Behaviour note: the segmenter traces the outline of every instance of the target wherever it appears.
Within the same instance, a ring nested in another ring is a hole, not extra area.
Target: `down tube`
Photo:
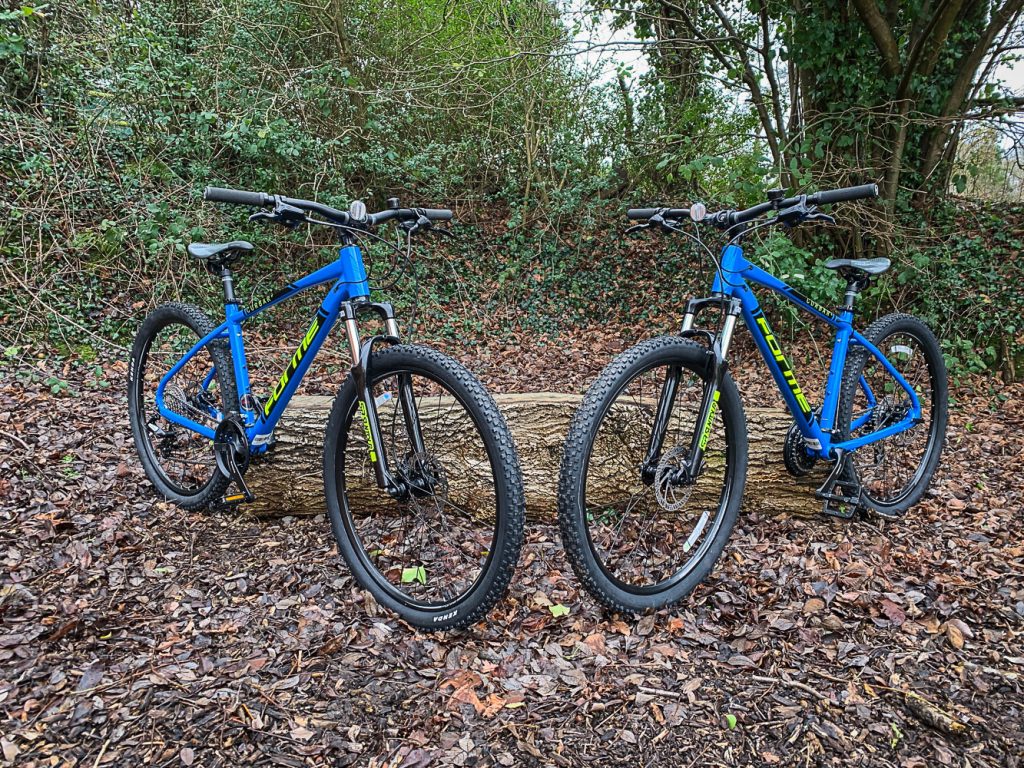
[[[782,351],[774,334],[755,296],[747,287],[744,286],[733,290],[741,295],[744,320],[752,335],[765,362],[768,367],[789,410],[794,417],[809,447],[818,450],[822,449],[822,433],[813,415],[813,411],[798,383],[792,367]]]
[[[263,407],[258,420],[247,432],[251,444],[258,445],[266,441],[259,438],[271,434],[294,393],[330,332],[339,314],[341,303],[348,298],[349,285],[338,282],[331,289],[325,297],[306,333],[296,349],[286,368],[273,388]]]

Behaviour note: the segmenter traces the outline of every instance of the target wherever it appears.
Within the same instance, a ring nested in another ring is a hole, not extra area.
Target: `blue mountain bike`
[[[428,347],[402,343],[392,305],[373,301],[359,241],[388,221],[404,230],[406,255],[411,237],[453,217],[448,209],[401,208],[393,198],[382,212],[371,213],[357,200],[347,213],[313,201],[228,189],[206,188],[204,199],[261,208],[249,218],[294,228],[308,222],[334,228],[340,244],[336,260],[282,288],[260,306],[247,310],[235,295],[232,266],[254,247],[246,241],[190,245],[187,251],[223,284],[226,319],[217,325],[196,306],[177,303],[160,305],[145,319],[134,342],[129,371],[129,412],[135,443],[148,478],[160,493],[183,508],[230,506],[254,499],[243,478],[252,461],[273,452],[275,426],[335,323],[343,321],[352,366],[335,399],[325,435],[323,467],[327,508],[338,547],[357,581],[381,603],[415,625],[436,630],[464,626],[481,618],[507,590],[524,538],[524,507],[521,474],[512,438],[494,402],[477,379],[459,363]],[[275,385],[264,396],[252,392],[242,330],[244,322],[318,284],[330,286],[316,314]],[[362,340],[357,320],[364,314],[376,315],[385,332]]]
[[[743,318],[794,419],[783,448],[786,469],[795,476],[807,475],[819,461],[832,465],[817,493],[826,514],[847,518],[859,510],[897,519],[922,497],[938,464],[946,430],[948,389],[946,370],[938,341],[926,324],[904,313],[881,317],[862,332],[853,328],[855,298],[872,279],[890,266],[889,259],[835,259],[824,264],[847,280],[844,303],[832,312],[746,260],[740,242],[754,228],[835,220],[817,210],[818,205],[876,197],[875,184],[785,198],[783,189],[770,192],[769,201],[741,211],[727,210],[708,215],[705,207],[632,209],[627,217],[642,222],[630,229],[650,228],[691,237],[701,246],[699,228],[710,224],[731,237],[721,253],[710,296],[688,301],[680,334],[647,340],[616,357],[593,383],[573,419],[565,444],[559,483],[559,514],[563,543],[576,574],[595,598],[614,611],[637,612],[671,604],[683,598],[707,575],[723,551],[738,516],[747,467],[747,432],[741,399],[727,368],[727,356],[737,321]],[[813,409],[751,289],[751,284],[766,287],[834,328],[833,350],[822,407]],[[707,308],[720,308],[722,321],[716,330],[694,328],[696,317]]]

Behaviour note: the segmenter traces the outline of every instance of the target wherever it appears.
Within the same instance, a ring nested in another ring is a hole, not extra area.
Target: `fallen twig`
[[[775,684],[781,684],[802,690],[823,701],[831,703],[831,699],[824,694],[803,683],[787,678],[779,678],[757,675],[752,675],[753,680],[760,682]]]
[[[685,695],[668,690],[643,686],[638,686],[637,690],[642,693],[670,698],[680,700],[686,698]]]
[[[904,695],[904,700],[907,710],[925,724],[948,735],[965,735],[968,731],[968,726],[916,693],[906,691]]]

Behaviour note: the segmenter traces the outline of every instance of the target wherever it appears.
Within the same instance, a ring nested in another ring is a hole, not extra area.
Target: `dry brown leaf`
[[[945,631],[947,639],[953,647],[959,650],[963,648],[965,642],[963,633],[959,627],[950,622],[946,622],[945,627]]]

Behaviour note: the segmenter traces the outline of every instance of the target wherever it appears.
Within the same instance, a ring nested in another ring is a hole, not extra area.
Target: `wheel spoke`
[[[651,484],[652,478],[642,476],[642,463],[651,440],[661,392],[672,362],[646,367],[612,390],[607,404],[600,407],[601,416],[583,471],[585,475],[584,522],[591,530],[587,540],[600,567],[602,578],[610,578],[619,589],[656,589],[690,571],[705,554],[701,543],[684,550],[678,542],[707,540],[720,526],[726,474],[719,467],[725,465],[727,443],[721,415],[716,418],[704,469],[693,486],[673,485],[681,480],[665,480],[667,497],[674,503],[666,508]],[[667,422],[658,467],[680,468],[689,450],[703,389],[703,379],[691,368],[679,363],[680,380]],[[698,507],[710,508],[705,518]]]
[[[415,402],[425,451],[417,453],[412,444],[397,395],[393,399],[386,429],[382,427],[383,449],[390,472],[410,489],[407,499],[392,499],[360,470],[367,462],[358,456],[363,427],[353,407],[344,426],[347,455],[337,457],[339,483],[345,490],[341,514],[348,515],[357,548],[366,553],[373,570],[371,577],[400,601],[414,605],[443,606],[466,595],[477,583],[492,555],[499,523],[496,470],[476,422],[464,403],[439,377],[417,369],[390,370],[374,382],[374,391],[398,384],[399,376],[407,377]],[[394,540],[389,552],[372,557],[380,537],[372,534],[400,523],[402,529],[389,536]]]

